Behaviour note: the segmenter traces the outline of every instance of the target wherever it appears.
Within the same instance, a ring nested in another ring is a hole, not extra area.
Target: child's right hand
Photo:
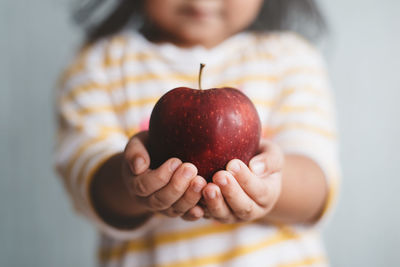
[[[159,212],[167,216],[172,217],[180,216],[184,219],[193,221],[203,217],[204,213],[203,209],[197,205],[201,197],[201,192],[207,183],[203,177],[197,175],[197,169],[192,163],[182,163],[178,158],[172,158],[163,163],[160,167],[154,170],[149,169],[150,162],[150,158],[144,144],[148,136],[148,132],[144,131],[137,134],[131,138],[126,147],[124,153],[124,159],[122,169],[122,175],[128,190],[131,194],[143,208],[146,212]]]

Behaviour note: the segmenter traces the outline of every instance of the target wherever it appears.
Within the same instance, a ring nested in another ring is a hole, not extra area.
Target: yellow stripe
[[[317,89],[312,86],[301,86],[299,87],[289,87],[282,89],[281,96],[282,97],[284,98],[289,96],[295,93],[300,92],[305,92],[318,96],[325,96],[328,94],[325,92]]]
[[[100,126],[100,131],[99,135],[84,142],[84,143],[80,145],[73,155],[71,156],[64,173],[64,174],[68,180],[69,179],[72,171],[72,169],[78,159],[84,151],[85,151],[91,146],[97,143],[98,142],[105,140],[108,136],[114,133],[122,134],[126,134],[120,129],[115,127],[103,126],[101,128]]]
[[[285,264],[280,264],[275,267],[298,267],[311,265],[319,263],[326,263],[327,261],[326,257],[322,256],[317,256],[319,257],[312,257],[289,263]]]
[[[328,181],[329,183],[329,189],[327,198],[321,214],[318,219],[319,220],[325,216],[332,207],[336,200],[338,195],[340,179],[339,180],[339,176],[335,176],[333,177],[329,177]]]
[[[126,135],[122,128],[113,126],[108,126],[102,125],[104,126],[100,126],[99,129],[100,135],[105,136],[109,136],[113,134],[117,134]]]
[[[76,111],[79,115],[80,116],[84,116],[90,114],[98,113],[117,112],[122,112],[130,108],[137,107],[141,107],[147,105],[153,105],[157,102],[158,98],[144,98],[142,99],[126,101],[114,106],[110,105],[100,105],[88,107],[83,108]]]
[[[62,97],[61,102],[62,100],[61,104],[65,103],[74,99],[80,98],[79,97],[79,95],[85,92],[96,91],[94,90],[106,91],[107,89],[107,85],[98,83],[97,82],[89,81],[89,82],[76,87],[68,91],[66,95]]]
[[[269,75],[265,74],[266,75],[248,75],[243,77],[237,78],[223,82],[214,87],[217,87],[215,88],[224,87],[237,87],[247,82],[276,82],[279,80],[278,76],[273,75]]]
[[[91,139],[82,144],[70,159],[65,169],[62,173],[67,184],[69,189],[69,193],[72,194],[76,191],[76,186],[72,185],[71,182],[71,177],[72,169],[74,165],[80,156],[88,147],[92,145],[98,141],[98,139]],[[78,171],[81,172],[84,167],[82,164],[82,168]],[[79,178],[78,176],[78,180],[80,180]]]
[[[77,57],[77,60],[72,65],[67,68],[61,76],[60,80],[60,84],[63,84],[72,77],[81,72],[84,70],[85,64],[87,60],[87,58],[91,49],[91,46],[87,46],[80,51]]]
[[[140,128],[136,126],[135,127],[129,128],[127,131],[127,136],[130,138],[131,137],[140,131],[142,129],[138,129]]]
[[[63,103],[70,101],[79,97],[79,95],[85,92],[94,91],[92,90],[111,91],[120,88],[124,85],[128,83],[138,83],[152,80],[167,81],[175,81],[186,82],[192,84],[196,82],[197,76],[195,75],[173,74],[166,74],[162,75],[151,73],[147,73],[147,74],[127,76],[128,77],[122,77],[122,80],[118,80],[107,84],[98,83],[93,81],[81,85],[71,90],[69,90],[62,100]]]
[[[104,138],[103,136],[99,136],[99,137],[91,139],[88,140],[81,145],[79,147],[75,152],[68,163],[65,172],[65,177],[69,180],[72,172],[72,169],[76,162],[83,152],[87,149],[92,145],[96,143]]]
[[[89,171],[87,175],[85,185],[86,189],[85,191],[87,196],[90,196],[91,194],[90,190],[90,186],[95,174],[100,167],[113,155],[109,155],[105,156],[94,165]],[[92,202],[92,198],[90,197],[88,197],[89,205],[90,209],[95,213],[96,213],[94,206]]]
[[[325,76],[326,74],[325,70],[320,68],[306,67],[305,67],[299,66],[301,67],[296,67],[290,68],[284,71],[281,75],[283,77],[296,75],[301,74],[314,74],[321,75]]]
[[[83,71],[86,65],[87,59],[89,55],[89,53],[93,51],[93,49],[94,45],[89,45],[85,47],[78,53],[75,63],[76,64],[72,64],[64,73],[62,77],[63,77],[63,81],[67,80],[74,76]],[[109,44],[107,49],[111,49],[111,47],[118,45],[122,46],[126,45],[127,41],[123,36],[118,36],[113,39]],[[109,66],[112,67],[118,66],[121,62],[121,60],[119,59],[111,58],[109,57],[104,60],[106,61],[101,64],[100,68]]]
[[[135,83],[144,82],[150,80],[155,80],[157,79],[161,81],[165,81],[169,80],[185,82],[190,83],[195,83],[197,79],[197,75],[191,75],[174,73],[161,75],[152,73],[146,73],[148,74],[144,74],[135,76],[130,76],[124,77],[124,81],[128,82],[129,83]],[[120,83],[116,82],[109,85],[113,89],[120,87]]]
[[[187,260],[169,263],[160,265],[160,267],[192,267],[208,265],[215,264],[222,264],[235,258],[239,257],[256,252],[257,251],[281,242],[291,239],[299,238],[299,235],[294,235],[290,234],[288,235],[286,231],[281,231],[275,235],[264,240],[250,245],[243,246],[239,246],[228,251],[208,256],[204,256],[200,258],[195,258]]]
[[[277,127],[275,128],[271,128],[267,129],[265,135],[268,136],[273,136],[280,133],[280,132],[288,130],[303,130],[315,133],[325,137],[329,139],[336,139],[336,134],[333,132],[317,127],[313,125],[298,123],[289,123]]]
[[[267,60],[271,60],[275,58],[275,56],[269,53],[256,53],[258,54],[248,55],[243,56],[245,57],[240,57],[228,60],[225,62],[217,66],[209,68],[206,75],[209,73],[213,74],[220,73],[226,70],[231,67],[248,63],[251,63],[252,61]]]
[[[130,252],[136,252],[150,249],[154,247],[181,241],[203,237],[208,235],[219,234],[226,232],[232,231],[247,224],[239,223],[241,224],[214,224],[173,233],[165,233],[154,237],[154,239],[148,239],[134,240],[126,243],[122,245],[100,250],[99,257],[102,262],[120,258],[124,255]]]
[[[281,113],[297,113],[310,112],[315,113],[325,118],[329,118],[331,117],[328,113],[328,112],[316,106],[295,106],[287,105],[279,108],[277,111]]]
[[[121,36],[116,36],[118,37],[115,37],[110,41],[105,49],[106,52],[104,54],[105,56],[103,64],[108,65],[112,62],[113,62],[115,58],[112,57],[112,53],[115,51],[115,47],[119,46],[119,48],[123,55],[125,53],[124,48],[125,46],[126,48],[127,40],[125,37]],[[118,65],[121,65],[123,61],[123,57],[121,57],[117,60],[116,64]]]
[[[100,67],[104,69],[119,67],[118,66],[120,65],[122,60],[126,63],[136,62],[141,61],[156,60],[160,62],[161,60],[161,63],[164,59],[157,54],[151,54],[144,52],[138,52],[140,53],[131,54],[127,54],[120,58],[111,58]]]
[[[75,112],[77,112],[79,116],[84,116],[90,114],[98,113],[117,112],[122,112],[127,110],[127,109],[136,107],[139,108],[148,105],[155,105],[155,104],[158,100],[158,98],[143,98],[145,99],[133,100],[124,102],[118,105],[113,106],[109,105],[99,105],[90,107],[86,107],[78,110]],[[265,107],[271,107],[274,105],[274,101],[266,100],[255,99],[251,101],[256,105],[262,106]]]
[[[251,99],[251,100],[255,106],[270,107],[274,106],[275,105],[275,101],[273,100],[256,99],[255,99]]]
[[[86,187],[89,183],[89,182],[87,178],[90,175],[85,176],[84,173],[84,172],[86,168],[89,163],[93,158],[89,156],[89,157],[86,158],[82,165],[82,168],[79,170],[77,182],[78,186],[81,186],[82,181],[85,181],[86,178]],[[96,155],[99,155],[108,150],[106,149],[108,148],[104,148],[99,151],[96,151]],[[87,172],[91,175],[94,175],[94,169],[92,168]],[[100,167],[101,165],[96,164],[95,167]],[[103,162],[102,160],[99,161]],[[108,156],[107,158],[109,158]]]
[[[85,183],[87,191],[87,195],[89,196],[90,194],[89,189],[90,191],[90,185],[93,178],[98,169],[109,159],[116,154],[112,154],[110,155],[106,155],[103,157],[89,170],[87,175],[86,176],[86,183]],[[92,210],[94,210],[93,206],[91,206]]]

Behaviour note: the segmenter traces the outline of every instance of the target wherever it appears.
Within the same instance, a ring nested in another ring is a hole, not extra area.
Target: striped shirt
[[[99,41],[81,51],[62,77],[58,98],[59,128],[56,156],[56,165],[76,210],[90,219],[98,229],[101,236],[98,253],[99,266],[158,266],[163,267],[194,266],[328,266],[327,260],[320,238],[320,221],[325,219],[336,194],[339,176],[337,153],[337,137],[332,97],[323,61],[317,50],[296,34],[286,32],[266,33],[240,33],[231,37],[214,48],[208,49],[202,47],[180,48],[170,44],[153,44],[136,31],[126,31]],[[173,88],[181,86],[196,88],[199,62],[207,63],[203,76],[203,88],[230,86],[240,89],[254,102],[263,125],[262,135],[278,143],[285,153],[294,153],[308,156],[318,164],[324,172],[329,186],[329,194],[324,213],[318,223],[312,226],[296,225],[263,225],[256,222],[229,224],[221,224],[204,218],[192,223],[180,219],[156,215],[139,228],[130,231],[117,229],[105,223],[93,209],[88,190],[93,175],[104,162],[113,155],[123,151],[130,136],[147,128],[152,108],[161,95]]]

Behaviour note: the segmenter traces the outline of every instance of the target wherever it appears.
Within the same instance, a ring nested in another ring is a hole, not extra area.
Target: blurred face
[[[151,40],[158,42],[172,42],[180,46],[185,46],[202,45],[206,47],[212,47],[220,43],[232,35],[244,29],[251,24],[256,17],[261,7],[263,0],[146,0],[144,8],[146,16],[146,25],[145,32]]]

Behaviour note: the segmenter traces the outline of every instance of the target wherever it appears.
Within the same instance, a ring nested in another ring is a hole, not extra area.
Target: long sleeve
[[[269,130],[270,134],[286,153],[305,155],[313,160],[320,166],[324,173],[329,187],[328,197],[324,211],[323,217],[336,198],[340,174],[338,155],[338,138],[334,108],[334,101],[326,71],[324,62],[318,51],[298,36],[294,34],[285,34],[281,39],[281,45],[282,53],[286,55],[280,60],[278,68],[281,74],[279,86],[280,90],[280,95],[276,105],[273,110],[269,124]]]
[[[125,232],[111,227],[103,222],[96,213],[92,205],[89,193],[89,189],[92,177],[101,165],[112,156],[123,151],[128,140],[127,135],[115,106],[109,88],[111,72],[106,70],[107,50],[110,45],[106,40],[83,50],[67,70],[61,81],[57,99],[58,121],[58,135],[56,151],[56,167],[62,179],[76,210],[90,219],[100,231],[118,238],[127,236]]]

